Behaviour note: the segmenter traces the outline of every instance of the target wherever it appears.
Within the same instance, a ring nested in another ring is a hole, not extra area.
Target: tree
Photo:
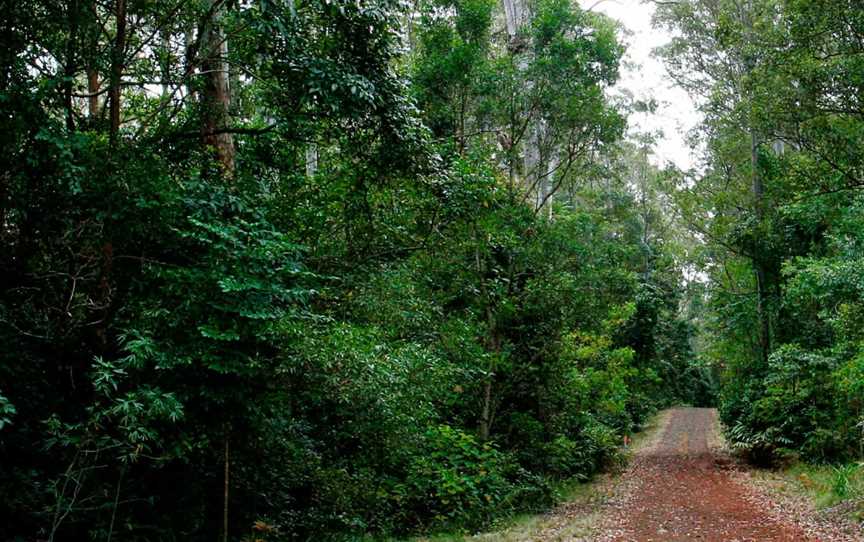
[[[678,226],[661,218],[668,204],[659,188],[667,177],[622,139],[626,113],[607,98],[623,53],[613,22],[558,0],[523,6],[518,29],[506,36],[499,4],[486,0],[435,1],[411,7],[397,1],[73,1],[15,3],[0,22],[0,135],[0,382],[0,494],[9,497],[0,513],[0,539],[52,539],[314,540],[402,535],[445,529],[478,530],[509,514],[546,508],[554,502],[553,479],[584,478],[619,460],[618,442],[668,398],[687,399],[696,380],[689,343],[693,330],[680,315],[682,261]]]

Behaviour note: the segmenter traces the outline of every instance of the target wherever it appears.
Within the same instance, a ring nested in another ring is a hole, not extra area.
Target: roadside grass
[[[817,507],[821,509],[835,506],[845,501],[852,501],[864,499],[864,463],[849,463],[842,465],[820,465],[798,464],[788,469],[789,474],[794,477],[798,484],[814,501]]]
[[[853,463],[838,465],[815,465],[804,463],[796,463],[782,470],[766,475],[778,482],[777,489],[782,492],[789,492],[807,497],[815,506],[816,510],[838,509],[857,522],[864,520],[864,463]]]

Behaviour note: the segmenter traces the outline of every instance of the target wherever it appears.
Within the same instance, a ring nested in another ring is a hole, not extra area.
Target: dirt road
[[[655,443],[637,455],[627,475],[633,478],[626,497],[608,511],[603,521],[606,533],[600,539],[614,541],[664,542],[695,541],[739,542],[750,541],[797,542],[816,541],[793,524],[784,523],[748,499],[748,490],[734,480],[728,473],[729,461],[712,451],[709,442],[713,438],[716,425],[716,413],[713,409],[677,408],[669,413],[664,429]]]
[[[547,515],[533,517],[506,530],[467,537],[459,540],[474,542],[810,542],[864,542],[864,531],[855,525],[817,517],[816,511],[793,496],[775,494],[754,483],[750,469],[731,460],[724,450],[720,438],[716,409],[675,408],[661,412],[650,429],[641,433],[633,450],[633,457],[625,472],[620,475],[603,475]]]

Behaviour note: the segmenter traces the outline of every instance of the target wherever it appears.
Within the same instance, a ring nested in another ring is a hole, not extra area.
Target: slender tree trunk
[[[88,47],[86,69],[88,100],[88,117],[92,126],[99,114],[100,104],[100,99],[98,95],[100,87],[99,77],[95,60],[99,37],[98,20],[98,8],[96,2],[92,1],[89,6],[91,19],[89,20],[88,33]]]
[[[316,175],[318,168],[318,148],[316,143],[309,143],[305,150],[305,168],[307,177],[313,177]]]
[[[186,82],[186,89],[187,95],[190,100],[194,100],[196,97],[195,78],[193,76],[195,69],[196,43],[194,35],[195,32],[193,27],[189,27],[184,30],[183,36],[184,44],[184,71]]]
[[[67,38],[66,56],[64,64],[64,69],[63,96],[65,113],[66,129],[71,132],[75,130],[74,116],[73,91],[73,84],[76,71],[76,40],[78,39],[79,19],[80,14],[78,4],[78,0],[72,0],[68,5],[67,15],[68,19],[68,30],[69,34]]]
[[[96,119],[99,113],[100,101],[98,94],[100,86],[99,83],[98,73],[94,67],[91,66],[87,68],[87,75],[88,103],[88,116],[91,120],[91,121]]]
[[[488,375],[484,383],[483,390],[483,403],[479,435],[481,440],[485,441],[489,439],[491,428],[491,411],[492,389],[492,375]]]
[[[126,0],[116,0],[115,8],[116,26],[116,34],[112,57],[109,98],[110,102],[110,138],[112,143],[116,143],[120,125],[121,97],[121,87],[125,53],[127,20],[126,13]]]
[[[0,172],[0,238],[3,237],[7,229],[6,218],[8,202],[7,201],[8,197],[7,193],[11,177],[9,170]],[[5,280],[0,280],[0,289],[5,286]]]
[[[169,82],[171,78],[171,68],[173,59],[170,40],[171,36],[170,30],[162,30],[161,44],[163,59],[160,68],[162,80],[162,95],[163,99],[168,98],[171,92],[171,85]]]
[[[238,117],[242,116],[242,95],[235,91],[240,88],[240,74],[238,69],[231,69],[230,65],[227,61],[227,44],[225,48],[226,59],[225,66],[226,68],[225,72],[228,78],[229,101],[229,117]]]
[[[479,438],[484,441],[489,439],[494,415],[493,402],[493,383],[495,376],[495,367],[491,364],[487,368],[487,372],[483,384],[483,392],[481,412],[481,417],[479,427]],[[501,350],[501,342],[493,309],[489,304],[492,301],[485,296],[487,305],[486,309],[487,323],[487,346],[493,355],[492,359],[496,359]]]
[[[108,348],[108,321],[110,314],[110,308],[112,300],[112,288],[111,288],[113,261],[113,244],[109,240],[104,242],[102,249],[102,259],[100,272],[99,289],[99,311],[100,317],[95,328],[95,332],[98,339],[100,348],[103,353]]]
[[[460,92],[460,106],[457,130],[458,152],[460,156],[464,156],[466,148],[466,121],[467,99],[467,89],[461,87]]]
[[[761,252],[761,241],[755,241],[754,246],[753,263],[756,277],[757,295],[757,303],[756,307],[759,324],[759,332],[760,354],[762,362],[766,367],[771,349],[771,339],[770,335],[771,327],[768,294],[764,256]],[[755,131],[751,131],[751,164],[752,190],[754,201],[754,210],[757,221],[757,227],[762,225],[764,218],[764,188],[762,178],[759,171],[758,158],[759,142]]]
[[[763,180],[759,168],[759,137],[750,119],[750,136],[751,186],[757,228],[752,245],[752,261],[756,280],[757,294],[756,308],[759,330],[760,357],[764,368],[767,364],[771,348],[771,339],[770,334],[771,326],[765,261],[765,257],[762,251],[763,244],[761,239],[755,238],[761,235],[765,209]],[[747,0],[739,9],[744,9],[738,14],[748,40],[753,41],[754,25],[754,8],[752,0]],[[752,73],[757,64],[757,59],[749,53],[743,60],[744,71],[748,74]],[[751,95],[749,99],[752,103],[753,99]]]
[[[106,542],[111,542],[115,524],[117,512],[119,505],[119,500],[122,482],[125,472],[125,466],[120,468],[121,469],[115,491],[114,502],[113,501],[112,511]]]
[[[475,264],[480,286],[481,298],[485,306],[485,311],[487,322],[487,335],[486,339],[487,347],[493,354],[493,360],[497,357],[501,350],[501,340],[498,332],[496,320],[490,297],[485,283],[484,270],[480,255],[480,237],[477,233],[475,225],[474,235],[475,241]],[[479,429],[479,436],[481,440],[488,440],[491,430],[493,415],[493,383],[495,366],[492,360],[487,368],[482,387],[481,410]]]
[[[221,0],[211,0],[210,19],[203,22],[201,39],[204,55],[201,65],[204,81],[202,96],[202,138],[204,145],[214,149],[218,161],[226,178],[233,177],[235,166],[235,148],[232,134],[223,132],[228,128],[229,122],[231,101],[229,83],[229,70],[226,57],[228,52],[227,43],[220,21],[222,10],[220,6]]]

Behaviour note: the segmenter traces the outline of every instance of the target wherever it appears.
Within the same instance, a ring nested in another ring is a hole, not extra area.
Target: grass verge
[[[861,514],[856,520],[864,519],[864,463],[851,463],[840,465],[811,465],[803,463],[798,463],[782,471],[784,475],[788,480],[792,489],[800,492],[811,498],[817,509],[833,508],[850,502],[856,510],[849,510]]]

